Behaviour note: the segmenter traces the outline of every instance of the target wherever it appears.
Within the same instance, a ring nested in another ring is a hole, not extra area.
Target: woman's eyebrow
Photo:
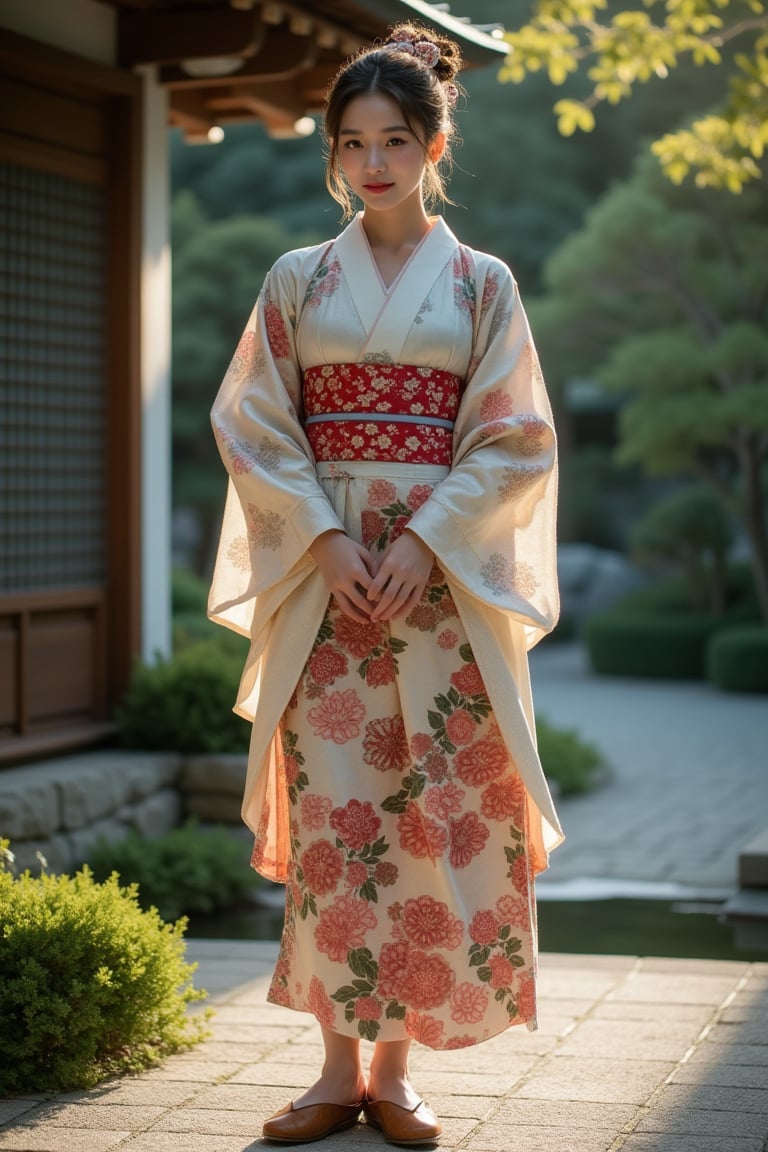
[[[410,129],[405,125],[394,125],[380,129],[381,133],[402,132],[410,132]],[[347,128],[340,130],[340,135],[358,135],[362,134],[362,129]]]

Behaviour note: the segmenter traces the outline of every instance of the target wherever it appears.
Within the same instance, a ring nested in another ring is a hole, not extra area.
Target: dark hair
[[[385,43],[363,49],[343,65],[329,87],[326,97],[323,126],[327,147],[326,183],[331,194],[345,209],[345,218],[353,214],[352,198],[340,168],[338,156],[338,137],[341,120],[348,103],[357,96],[375,93],[387,95],[397,102],[410,129],[421,143],[426,155],[425,192],[427,201],[447,199],[442,175],[429,155],[428,146],[438,133],[444,133],[447,141],[441,162],[450,168],[450,141],[456,135],[452,111],[460,90],[454,81],[462,64],[459,46],[453,41],[417,24],[406,23],[393,26]],[[415,46],[430,44],[439,49],[439,57],[434,67],[427,65],[417,52],[393,50],[389,45],[403,42]]]

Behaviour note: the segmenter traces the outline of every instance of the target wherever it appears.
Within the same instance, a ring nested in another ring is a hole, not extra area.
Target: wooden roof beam
[[[264,43],[267,29],[258,12],[231,8],[176,11],[121,9],[118,14],[118,52],[120,65],[127,68],[152,63],[175,63],[181,60],[233,56],[249,57],[257,53]]]
[[[315,65],[318,53],[318,47],[313,37],[297,37],[284,28],[270,27],[256,52],[244,60],[236,75],[236,81],[251,80],[259,82],[279,81],[294,78]],[[164,65],[159,72],[160,83],[169,88],[179,90],[210,86],[212,77],[191,76],[179,65]]]

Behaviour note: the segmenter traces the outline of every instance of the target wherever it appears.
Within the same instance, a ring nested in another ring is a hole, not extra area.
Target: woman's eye
[[[388,146],[393,145],[401,145],[405,143],[405,139],[397,137],[393,137],[388,140]]]
[[[352,139],[344,142],[344,147],[347,151],[361,146],[359,141]]]

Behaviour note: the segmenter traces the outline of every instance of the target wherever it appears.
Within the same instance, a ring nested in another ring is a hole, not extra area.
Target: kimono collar
[[[436,218],[430,230],[417,246],[390,287],[384,286],[362,223],[362,215],[358,214],[335,241],[335,252],[367,338],[365,353],[369,355],[385,355],[398,363],[400,351],[415,317],[436,281],[457,252],[459,242],[440,216]]]

